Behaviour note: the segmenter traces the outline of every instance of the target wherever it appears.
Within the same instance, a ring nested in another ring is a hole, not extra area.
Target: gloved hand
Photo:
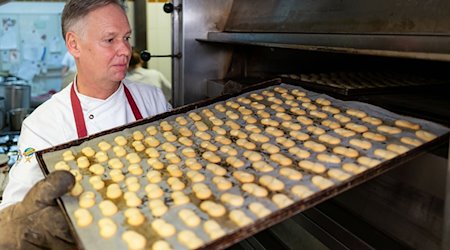
[[[49,174],[47,178],[38,182],[27,194],[22,202],[7,207],[0,211],[0,249],[24,249],[28,250],[41,249],[56,249],[60,250],[71,249],[75,249],[74,241],[70,233],[68,225],[61,210],[56,203],[56,198],[60,197],[71,189],[75,182],[73,175],[67,171],[56,171]]]

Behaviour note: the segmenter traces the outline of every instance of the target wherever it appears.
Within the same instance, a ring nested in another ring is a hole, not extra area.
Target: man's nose
[[[131,56],[131,47],[128,41],[121,41],[118,46],[117,51],[119,55]]]

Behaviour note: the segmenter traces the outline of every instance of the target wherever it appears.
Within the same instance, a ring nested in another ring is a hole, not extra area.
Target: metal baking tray
[[[351,96],[365,94],[390,93],[403,93],[406,91],[419,91],[431,88],[437,88],[445,85],[449,85],[450,81],[430,76],[425,76],[401,73],[385,72],[322,72],[320,73],[298,74],[287,74],[281,75],[283,82],[294,84],[310,88],[314,90],[331,92],[347,96]]]
[[[444,142],[448,142],[449,134],[449,129],[431,122],[398,115],[374,106],[357,102],[344,102],[328,96],[305,90],[295,85],[281,83],[280,79],[273,80],[248,87],[241,92],[203,101],[175,109],[169,112],[119,127],[51,148],[36,153],[39,165],[46,176],[53,169],[53,165],[68,148],[77,153],[86,145],[94,146],[99,142],[103,140],[109,141],[117,135],[125,135],[130,136],[133,131],[138,130],[145,132],[145,127],[164,121],[174,122],[175,117],[183,116],[187,119],[187,114],[194,112],[201,114],[201,110],[207,108],[213,111],[216,104],[224,104],[230,100],[236,102],[239,97],[248,96],[253,93],[260,93],[264,90],[274,91],[275,86],[291,90],[295,89],[305,92],[313,101],[320,97],[330,100],[334,105],[342,110],[352,108],[364,111],[369,115],[381,118],[385,124],[391,125],[395,119],[404,119],[419,124],[422,128],[435,134],[436,138],[417,147],[410,148],[407,152],[389,160],[384,160],[378,165],[363,172],[354,175],[343,181],[334,180],[331,187],[321,190],[311,184],[310,178],[315,174],[296,167],[305,176],[299,181],[286,180],[277,175],[277,171],[272,174],[285,182],[286,190],[278,191],[285,194],[295,202],[285,208],[278,208],[267,198],[256,198],[241,192],[245,199],[245,204],[240,209],[253,219],[253,223],[243,227],[236,226],[227,218],[221,218],[217,220],[226,231],[226,235],[215,240],[210,240],[201,228],[192,229],[205,243],[200,249],[223,249],[287,218],[381,174],[404,162],[408,161]],[[126,245],[122,241],[119,234],[112,239],[104,240],[96,234],[96,225],[87,230],[79,228],[75,223],[72,213],[78,204],[76,199],[66,194],[59,203],[64,209],[67,218],[77,240],[80,249],[96,249],[100,247],[114,249],[126,249]],[[247,206],[251,201],[259,201],[272,211],[269,215],[259,219],[251,214]],[[301,184],[308,186],[314,191],[311,196],[301,199],[293,197],[289,190],[292,185]],[[384,148],[387,142],[397,141],[401,135],[389,136],[386,142],[375,144],[374,149],[359,153],[373,157],[373,150],[380,147]],[[178,231],[186,228],[174,214],[178,208],[164,218],[174,224]],[[209,216],[196,207],[199,203],[191,198],[192,203],[186,205],[194,210],[203,219]],[[217,201],[216,193],[206,169],[200,170],[207,178],[205,182],[210,186]],[[167,241],[175,248],[182,248],[185,246],[179,244],[175,236],[171,236]],[[240,192],[239,184],[230,173],[227,177],[234,183],[233,192]],[[147,228],[142,230],[152,235],[147,235],[148,245],[157,237]],[[245,169],[257,176],[261,176],[246,163]],[[339,168],[341,164],[325,164],[327,169]],[[226,115],[215,111],[215,115],[225,121],[227,119]],[[230,172],[234,171],[233,167],[220,163]],[[341,157],[342,163],[352,161],[345,157]],[[272,166],[277,170],[281,167],[272,161]],[[317,126],[321,126],[316,118],[311,117]],[[342,144],[347,145],[348,139],[342,138]],[[187,184],[187,196],[192,195]],[[265,157],[265,161],[269,161],[268,156],[259,150]],[[193,146],[199,151],[198,141]],[[312,153],[309,160],[313,160],[316,154]],[[98,216],[99,212],[92,211],[94,217]],[[412,131],[404,131],[407,135],[411,135]],[[316,141],[317,137],[311,134],[311,138]],[[286,150],[282,148],[282,152],[289,156]],[[302,142],[296,141],[298,146],[302,146]],[[272,112],[266,104],[266,111]],[[119,227],[119,232],[123,231],[124,227]],[[149,228],[149,220],[145,225]],[[299,161],[294,156],[294,162]],[[357,122],[356,117],[351,120]],[[275,192],[270,191],[270,196]],[[276,139],[271,138],[271,142]],[[330,153],[328,148],[326,153]],[[227,207],[228,212],[231,207]]]

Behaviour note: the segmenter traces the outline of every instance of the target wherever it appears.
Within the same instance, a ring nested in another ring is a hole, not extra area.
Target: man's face
[[[129,41],[131,34],[131,29],[129,25],[128,20],[122,9],[115,5],[109,5],[95,10],[88,14],[83,24],[84,31],[80,34],[79,74],[83,74],[83,78],[100,83],[118,82],[125,78],[131,54],[131,47]]]

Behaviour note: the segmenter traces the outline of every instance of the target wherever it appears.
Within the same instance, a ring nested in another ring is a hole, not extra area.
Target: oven
[[[307,89],[344,100],[366,102],[400,114],[419,118],[450,126],[450,78],[447,73],[450,66],[450,24],[447,17],[450,12],[450,2],[441,0],[424,1],[388,0],[362,2],[353,0],[336,1],[322,0],[318,1],[270,0],[253,1],[213,0],[184,1],[174,0],[173,5],[177,7],[173,14],[173,54],[183,55],[173,59],[173,94],[174,106],[180,106],[218,96],[224,93],[237,92],[249,85],[276,78],[284,82],[298,84]],[[303,248],[326,249],[402,248],[433,249],[450,249],[450,181],[448,157],[448,141],[438,147],[405,163],[386,173],[355,187],[261,232],[231,247],[237,249],[292,249]]]

